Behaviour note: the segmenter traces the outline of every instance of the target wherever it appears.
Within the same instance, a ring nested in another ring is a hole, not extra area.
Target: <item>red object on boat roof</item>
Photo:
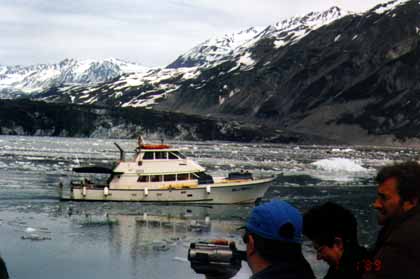
[[[141,147],[141,149],[165,149],[170,148],[170,146],[165,144],[142,144]]]

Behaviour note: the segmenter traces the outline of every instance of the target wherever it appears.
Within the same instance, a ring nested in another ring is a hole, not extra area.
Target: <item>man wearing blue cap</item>
[[[245,233],[243,239],[246,244],[246,251],[247,261],[253,273],[251,279],[287,278],[288,279],[310,279],[315,278],[309,264],[303,256],[301,249],[302,237],[302,215],[298,210],[286,202],[275,200],[254,208],[245,227]]]

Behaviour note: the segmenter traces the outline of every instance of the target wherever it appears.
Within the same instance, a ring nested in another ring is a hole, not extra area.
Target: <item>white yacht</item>
[[[134,156],[131,160],[125,160],[125,153],[119,145],[115,143],[120,151],[120,159],[113,167],[93,166],[74,168],[73,171],[80,173],[104,173],[110,175],[106,183],[93,183],[87,179],[75,180],[71,181],[69,189],[65,190],[61,183],[61,199],[66,200],[95,201],[122,201],[182,203],[228,204],[233,203],[251,203],[263,197],[275,177],[256,179],[248,172],[239,172],[231,173],[226,177],[213,177],[205,173],[205,168],[181,154],[179,150],[165,144],[144,144],[140,138]]]

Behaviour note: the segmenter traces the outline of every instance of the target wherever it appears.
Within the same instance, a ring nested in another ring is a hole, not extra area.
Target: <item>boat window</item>
[[[160,175],[151,175],[150,178],[150,182],[158,182],[162,181],[162,176]]]
[[[155,152],[145,152],[143,158],[143,160],[152,160],[154,159],[154,155],[152,154]]]
[[[155,152],[155,159],[167,159],[167,152]]]
[[[196,175],[198,177],[206,176],[205,172],[198,172],[193,174]]]
[[[189,178],[189,174],[187,173],[183,174],[177,174],[177,180],[188,180]]]
[[[199,175],[196,173],[191,173],[191,179],[198,179]]]
[[[186,156],[177,151],[173,151],[174,155],[178,157],[178,158],[185,159],[186,159]]]
[[[170,159],[179,159],[173,152],[169,152],[168,157]]]
[[[149,176],[139,176],[137,180],[139,182],[149,182]]]
[[[167,174],[169,175],[164,175],[164,181],[175,181],[176,179],[176,175],[174,174]]]

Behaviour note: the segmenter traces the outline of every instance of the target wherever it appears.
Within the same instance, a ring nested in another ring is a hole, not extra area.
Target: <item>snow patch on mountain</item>
[[[396,0],[381,4],[380,4],[375,7],[370,11],[372,11],[378,14],[384,14],[388,12],[405,3],[411,0]]]
[[[333,7],[323,12],[312,12],[300,17],[294,17],[281,21],[269,26],[251,40],[245,45],[242,47],[248,48],[255,44],[263,38],[273,38],[274,40],[273,44],[275,48],[279,48],[288,45],[294,44],[304,37],[312,31],[329,24],[338,19],[344,16],[351,14],[350,12],[343,12],[339,7]]]
[[[253,55],[249,52],[245,52],[244,54],[239,57],[238,62],[238,63],[242,70],[245,70],[251,68],[254,64],[255,66],[256,61],[250,56]]]

